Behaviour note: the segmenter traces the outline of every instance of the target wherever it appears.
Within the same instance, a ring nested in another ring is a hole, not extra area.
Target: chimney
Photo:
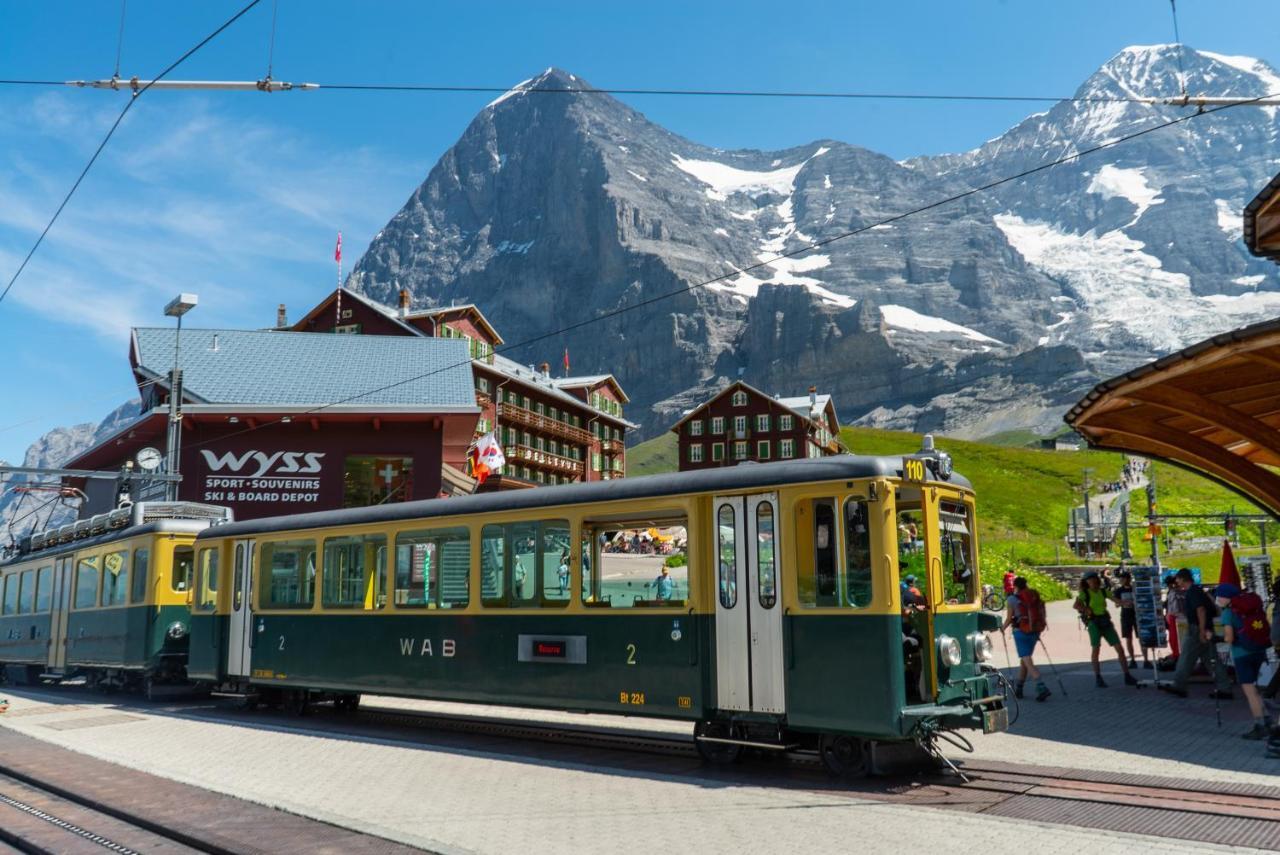
[[[276,323],[277,329],[282,329],[288,327],[287,313],[285,304],[282,303],[278,305]]]
[[[550,379],[550,366],[548,362],[544,362],[540,364],[539,368],[544,377]]]
[[[811,407],[816,407],[816,386],[809,386],[809,395]]]
[[[401,317],[407,317],[410,310],[411,301],[410,290],[402,288],[399,292],[399,307]]]

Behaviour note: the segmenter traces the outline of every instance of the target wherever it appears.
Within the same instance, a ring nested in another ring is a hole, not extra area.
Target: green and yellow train
[[[836,456],[211,525],[183,541],[195,551],[188,612],[172,619],[187,626],[186,676],[247,704],[276,703],[301,712],[318,701],[351,708],[369,694],[643,715],[692,721],[704,755],[728,760],[744,746],[817,749],[833,770],[861,771],[872,743],[928,743],[939,730],[1006,728],[1003,697],[993,692],[983,667],[998,618],[980,609],[973,491],[939,452],[902,457]],[[136,535],[154,558],[148,605],[181,601],[184,592],[165,581],[178,558],[152,533]],[[905,603],[899,577],[914,570],[925,602]],[[4,569],[6,577],[45,565],[30,556]],[[136,658],[164,654],[140,631]],[[116,546],[94,545],[84,552],[103,556]],[[71,626],[88,619],[71,606]],[[152,608],[149,626],[165,623]]]
[[[214,523],[231,519],[225,508],[183,503],[137,504],[25,539],[17,554],[0,562],[0,666],[10,683],[28,684],[83,676],[90,685],[106,688],[138,688],[152,695],[160,686],[185,684],[190,610],[190,589],[194,573],[194,543],[197,533]]]

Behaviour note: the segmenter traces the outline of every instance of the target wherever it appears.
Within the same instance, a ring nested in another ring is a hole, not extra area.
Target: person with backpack
[[[1257,740],[1267,738],[1270,733],[1268,719],[1257,684],[1260,669],[1265,662],[1270,640],[1271,629],[1261,597],[1252,592],[1243,592],[1235,584],[1223,583],[1217,586],[1214,593],[1217,604],[1221,610],[1225,641],[1230,644],[1236,677],[1248,702],[1254,721],[1253,727],[1242,736],[1246,739]]]
[[[1103,639],[1113,648],[1118,656],[1126,685],[1137,686],[1138,682],[1131,673],[1107,605],[1108,596],[1103,587],[1101,576],[1095,571],[1088,571],[1082,577],[1080,591],[1073,605],[1087,629],[1091,646],[1091,662],[1097,687],[1102,688],[1108,687],[1100,672],[1100,649]]]
[[[1175,583],[1185,593],[1184,612],[1186,622],[1180,645],[1180,653],[1172,682],[1158,684],[1159,689],[1184,698],[1188,696],[1187,685],[1190,676],[1197,663],[1202,661],[1207,672],[1213,675],[1216,687],[1210,695],[1212,699],[1228,700],[1234,698],[1226,671],[1219,659],[1215,646],[1213,620],[1217,613],[1216,605],[1199,586],[1194,584],[1194,576],[1189,568],[1180,568],[1175,576]]]
[[[1013,581],[1013,593],[1007,597],[1007,615],[1001,631],[1012,626],[1015,646],[1020,662],[1018,678],[1015,684],[1015,695],[1018,699],[1023,697],[1025,683],[1029,677],[1036,680],[1036,700],[1043,703],[1051,694],[1033,660],[1033,655],[1042,633],[1047,627],[1047,614],[1044,601],[1036,590],[1029,587],[1026,578],[1017,575]]]
[[[1128,665],[1131,670],[1137,668],[1134,650],[1134,637],[1137,629],[1135,596],[1132,581],[1132,575],[1128,570],[1122,569],[1118,572],[1119,586],[1111,593],[1120,609],[1121,627],[1120,634],[1128,653],[1129,659]],[[1143,667],[1150,670],[1152,666],[1147,648],[1139,637],[1139,645],[1143,654]]]

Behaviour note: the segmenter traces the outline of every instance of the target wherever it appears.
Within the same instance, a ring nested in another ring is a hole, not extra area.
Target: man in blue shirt
[[[670,568],[664,565],[661,570],[660,575],[653,580],[649,585],[655,588],[655,598],[659,600],[668,600],[672,599],[674,590],[674,581],[670,575]]]

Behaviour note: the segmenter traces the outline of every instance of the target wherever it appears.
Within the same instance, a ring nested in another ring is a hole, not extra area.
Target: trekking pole
[[[1008,646],[1007,637],[1003,626],[1000,631],[1006,657],[1007,667],[1012,671],[1012,664]]]
[[[1046,645],[1041,637],[1039,640],[1041,646],[1044,651],[1046,659],[1054,673],[1054,676],[1059,685],[1064,698],[1069,697],[1067,693],[1059,672],[1052,660],[1050,656]]]

